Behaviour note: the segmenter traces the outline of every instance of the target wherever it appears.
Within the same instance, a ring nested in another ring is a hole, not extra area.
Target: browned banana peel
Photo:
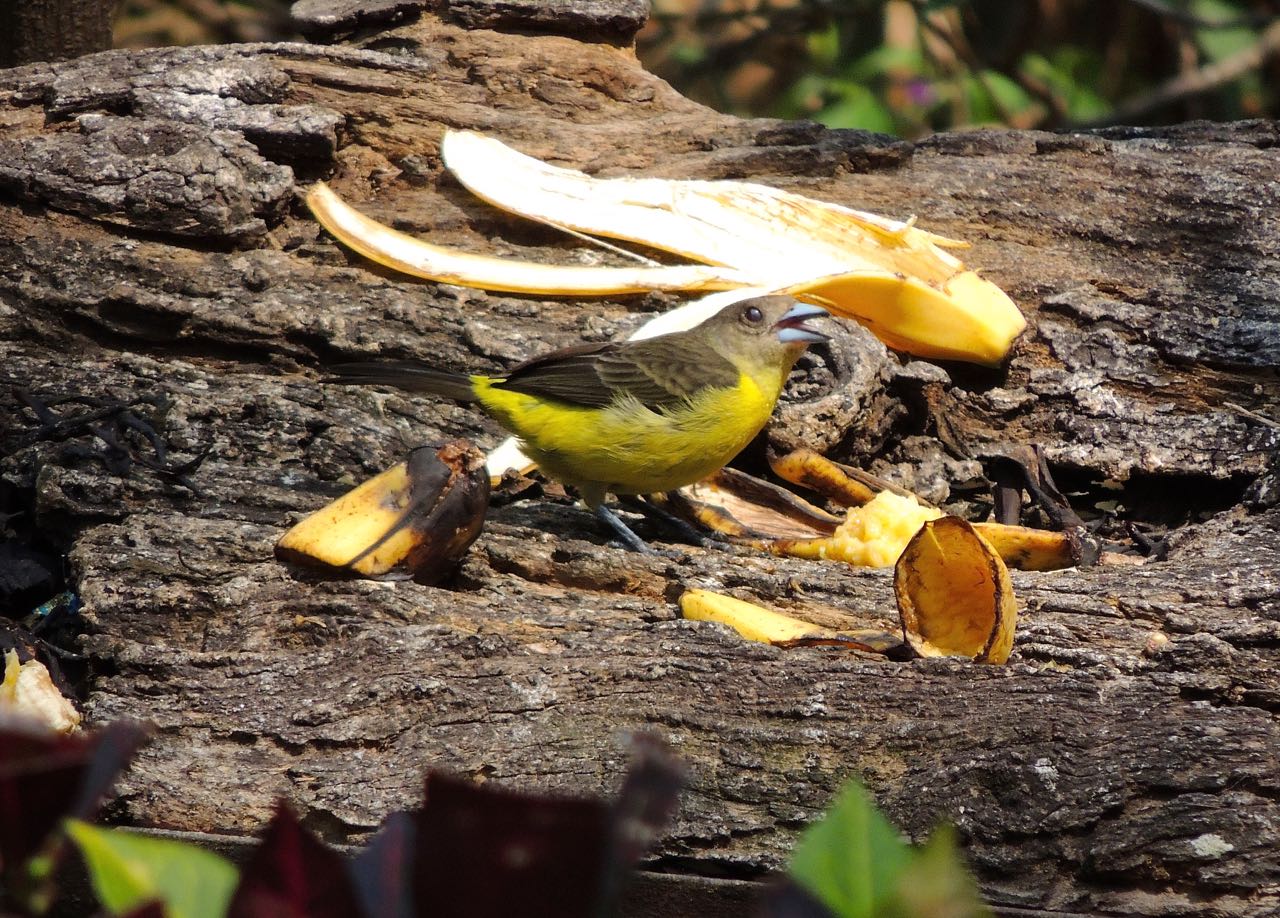
[[[690,589],[681,594],[679,602],[683,616],[688,620],[720,622],[729,626],[745,639],[784,647],[815,646],[832,646],[869,652],[890,653],[903,645],[896,637],[881,631],[838,631],[773,611],[759,605],[727,595],[701,589]]]
[[[299,522],[279,539],[274,552],[281,561],[305,564],[345,574],[388,579],[412,578],[422,584],[435,584],[449,574],[481,531],[488,507],[490,484],[482,453],[468,441],[459,438],[443,445],[415,448],[404,461],[364,483]]]
[[[0,714],[15,715],[37,722],[58,733],[69,733],[78,729],[82,716],[54,683],[47,668],[39,661],[33,658],[21,664],[18,651],[11,649],[4,654],[3,679],[0,683]]]
[[[945,517],[925,523],[908,545],[895,566],[894,585],[906,643],[920,656],[962,656],[978,662],[998,664],[1006,662],[1012,649],[1017,614],[1015,600],[1008,571],[1000,557],[969,523],[957,517]]]
[[[834,533],[842,519],[811,504],[786,489],[732,468],[724,468],[706,479],[673,492],[649,497],[682,517],[713,531],[766,548],[768,542],[778,539],[807,539],[827,537]]]
[[[868,473],[836,463],[810,450],[798,450],[779,458],[771,458],[771,467],[782,478],[813,490],[830,500],[848,507],[860,508],[889,493],[911,500],[906,504],[897,504],[899,517],[939,518],[943,514],[926,501],[909,491]],[[1082,530],[1049,531],[993,522],[971,524],[999,554],[1005,563],[1021,570],[1048,571],[1080,566],[1089,566],[1097,561],[1097,555],[1085,538]],[[842,554],[839,545],[832,546],[824,557],[838,557]],[[837,542],[850,523],[846,522],[833,536]],[[887,531],[901,531],[905,526],[886,523]]]
[[[903,496],[912,497],[923,506],[932,505],[905,489],[858,469],[835,462],[809,449],[800,449],[781,456],[770,456],[770,466],[779,477],[814,491],[828,499],[847,507],[861,506],[869,502],[880,492],[887,491]]]
[[[773,461],[773,468],[787,478],[846,505],[867,495],[865,504],[851,508],[842,518],[812,505],[786,489],[733,469],[724,469],[705,480],[653,499],[686,520],[735,540],[779,554],[816,559],[837,560],[861,566],[890,566],[923,522],[941,517],[944,513],[898,488],[876,492],[865,482],[877,483],[873,476],[864,475],[858,480],[847,479],[842,467],[806,450]],[[1046,571],[1082,566],[1087,558],[1084,543],[1074,531],[1057,532],[993,523],[976,523],[972,526],[989,542],[1007,564],[1018,569]]]
[[[613,267],[556,266],[467,253],[423,242],[358,214],[321,182],[310,191],[306,201],[319,222],[340,241],[378,263],[418,277],[479,288],[549,295],[605,295],[650,290],[710,291],[752,287],[791,294],[864,324],[889,346],[925,357],[999,364],[1027,323],[1008,296],[943,249],[965,245],[903,223],[758,184],[729,181],[702,181],[631,178],[597,179],[578,171],[552,166],[474,132],[447,131],[440,148],[445,164],[466,188],[497,207],[559,228],[631,241],[680,255],[705,264]]]

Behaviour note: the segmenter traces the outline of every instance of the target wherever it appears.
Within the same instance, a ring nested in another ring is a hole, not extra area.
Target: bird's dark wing
[[[577,346],[534,359],[514,368],[498,387],[588,407],[604,407],[625,393],[654,410],[676,406],[705,386],[734,386],[738,380],[738,371],[730,362],[707,347],[704,341],[692,340],[681,333],[642,341]]]
[[[587,407],[602,407],[611,403],[614,394],[605,384],[595,368],[601,352],[615,346],[611,344],[593,344],[571,347],[532,359],[514,367],[495,387]]]
[[[732,387],[738,383],[740,373],[733,364],[710,347],[703,336],[677,333],[636,342],[623,343],[610,353],[602,354],[598,362],[598,371],[608,386],[616,390],[625,390],[650,407],[667,407],[678,403],[707,387]]]

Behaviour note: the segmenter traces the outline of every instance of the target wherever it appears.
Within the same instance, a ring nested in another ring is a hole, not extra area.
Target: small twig
[[[1243,407],[1233,402],[1225,401],[1221,404],[1226,408],[1273,429],[1280,429],[1280,423],[1266,416]]]
[[[1133,4],[1144,8],[1164,18],[1197,28],[1212,29],[1226,29],[1262,26],[1276,19],[1275,15],[1262,13],[1247,14],[1219,20],[1209,20],[1184,10],[1169,6],[1164,0],[1128,0]]]
[[[1040,100],[1049,110],[1051,116],[1049,124],[1051,126],[1063,123],[1069,114],[1067,103],[1050,85],[1029,73],[1019,66],[1013,71],[1013,75],[1019,85],[1030,94]]]
[[[534,216],[531,219],[572,236],[587,243],[629,258],[639,262],[649,267],[661,267],[660,263],[645,256],[635,253],[596,237],[578,231],[545,218]]]
[[[1167,559],[1170,548],[1168,537],[1154,537],[1142,532],[1134,522],[1126,521],[1124,525],[1127,532],[1132,540],[1142,551],[1145,556],[1157,561],[1163,561]]]
[[[1280,19],[1267,27],[1250,47],[1236,54],[1172,78],[1154,90],[1138,95],[1119,105],[1104,117],[1074,124],[1073,127],[1087,129],[1135,121],[1161,108],[1214,90],[1260,68],[1267,60],[1280,51]]]

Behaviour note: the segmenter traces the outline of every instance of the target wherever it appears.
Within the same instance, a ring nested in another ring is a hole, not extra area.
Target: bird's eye
[[[752,306],[744,310],[743,316],[748,323],[753,324],[759,324],[764,318],[762,311],[758,307]]]

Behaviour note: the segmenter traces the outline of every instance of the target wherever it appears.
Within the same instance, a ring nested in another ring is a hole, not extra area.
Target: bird
[[[573,346],[530,359],[502,375],[470,375],[434,368],[415,360],[340,364],[329,367],[332,382],[389,386],[476,404],[521,441],[525,452],[549,476],[575,489],[591,511],[630,549],[652,551],[604,502],[607,494],[642,495],[673,490],[701,480],[726,465],[757,435],[771,415],[792,367],[809,344],[828,341],[828,336],[803,324],[828,312],[783,295],[766,295],[732,303],[691,329],[645,339]]]

